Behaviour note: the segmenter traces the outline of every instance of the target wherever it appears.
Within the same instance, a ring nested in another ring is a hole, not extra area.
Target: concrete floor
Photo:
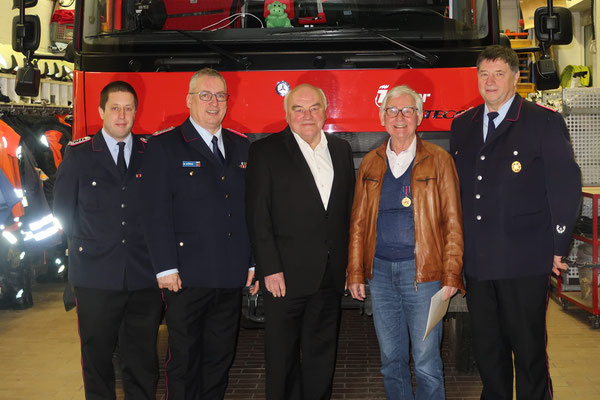
[[[62,303],[62,284],[37,284],[34,289],[34,307],[25,311],[0,310],[0,400],[64,400],[84,398],[80,364],[79,342],[74,311],[65,312]],[[548,315],[548,352],[556,400],[588,400],[600,398],[600,330],[591,330],[587,312],[571,307],[566,313],[555,300],[550,300]],[[371,318],[359,314],[357,310],[344,310],[343,315],[333,399],[385,399],[379,368],[379,353]],[[230,382],[226,399],[262,399],[264,388],[263,333],[262,329],[241,329],[237,356],[230,375]],[[480,388],[479,375],[458,372],[450,361],[451,353],[446,339],[442,351],[445,364],[447,399],[478,399]],[[160,327],[159,348],[164,357],[166,345],[166,327]],[[157,399],[164,398],[164,381],[160,380]]]

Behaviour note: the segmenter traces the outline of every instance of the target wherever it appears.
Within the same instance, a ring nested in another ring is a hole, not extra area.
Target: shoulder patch
[[[535,102],[535,104],[542,108],[544,108],[553,112],[557,112],[557,109],[554,108],[550,106],[539,102]]]
[[[91,140],[93,138],[91,136],[87,136],[71,141],[67,144],[70,146],[76,146],[80,144],[84,143]]]
[[[174,129],[176,127],[172,126],[171,127],[161,130],[157,131],[152,134],[152,136],[158,136],[165,133],[170,131]]]
[[[239,136],[247,139],[247,135],[244,134],[235,130],[228,128],[224,128],[231,132]]]

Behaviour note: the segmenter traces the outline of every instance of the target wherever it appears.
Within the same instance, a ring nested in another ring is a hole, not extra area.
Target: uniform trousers
[[[274,298],[266,289],[264,300],[265,322],[266,400],[322,400],[329,399],[331,395],[337,348],[337,340],[340,317],[341,293],[334,288],[330,268],[327,268],[320,289],[314,294],[296,297],[289,296]]]
[[[480,280],[467,276],[467,302],[472,330],[474,356],[478,365],[483,385],[481,400],[499,400],[512,399],[513,391],[513,358],[514,360],[514,374],[516,378],[516,395],[518,400],[552,400],[552,386],[549,374],[546,347],[547,342],[546,319],[549,285],[549,275],[522,277],[522,278],[494,280]]]
[[[224,289],[187,287],[175,293],[164,289],[166,304],[166,318],[169,335],[169,351],[166,369],[167,393],[167,400],[204,400],[223,399],[228,381],[228,372],[234,359],[241,309],[241,288],[230,288]]]
[[[82,364],[86,400],[100,400],[115,399],[115,376],[112,359],[113,353],[118,342],[122,371],[122,376],[125,399],[155,399],[156,387],[158,379],[157,334],[163,311],[162,297],[159,288],[153,288],[131,291],[116,291],[79,287],[75,287],[78,321],[81,344]]]

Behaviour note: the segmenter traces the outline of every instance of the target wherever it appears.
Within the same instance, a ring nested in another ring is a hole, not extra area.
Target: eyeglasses
[[[228,99],[230,95],[227,93],[222,92],[214,93],[207,91],[202,91],[198,92],[191,92],[188,94],[198,94],[199,99],[207,102],[212,100],[213,96],[215,97],[218,102],[226,102]]]
[[[390,117],[396,117],[400,112],[405,117],[412,117],[415,113],[417,110],[417,108],[409,106],[405,107],[401,108],[403,109],[398,109],[397,107],[393,107],[385,108],[384,110],[387,116]]]

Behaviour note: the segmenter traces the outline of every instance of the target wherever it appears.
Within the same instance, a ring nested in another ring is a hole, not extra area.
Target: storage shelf
[[[568,291],[566,286],[563,288],[561,275],[557,279],[557,293],[563,305],[563,309],[567,310],[571,304],[583,309],[592,314],[591,326],[595,329],[600,328],[600,311],[598,307],[598,300],[600,296],[598,288],[598,247],[600,243],[598,236],[598,201],[600,198],[600,187],[582,187],[582,196],[592,199],[592,239],[579,235],[572,235],[575,239],[592,244],[593,250],[592,262],[597,265],[593,267],[592,274],[592,299],[581,299],[581,291]]]

